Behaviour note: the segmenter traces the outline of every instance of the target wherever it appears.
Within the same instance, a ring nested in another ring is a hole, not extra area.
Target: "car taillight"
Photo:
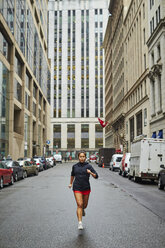
[[[125,163],[125,167],[127,167],[127,163]]]
[[[36,163],[36,165],[41,165],[38,163]]]

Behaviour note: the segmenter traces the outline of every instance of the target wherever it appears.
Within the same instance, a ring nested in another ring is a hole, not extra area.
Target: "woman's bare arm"
[[[71,188],[72,187],[73,179],[74,181],[74,176],[71,176],[70,181],[70,183],[68,187]]]

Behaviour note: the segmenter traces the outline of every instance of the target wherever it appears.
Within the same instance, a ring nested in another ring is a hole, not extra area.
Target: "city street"
[[[162,191],[158,190],[157,185],[146,181],[140,185],[118,175],[118,172],[112,172],[107,168],[99,168],[96,164],[92,164],[99,174],[99,180],[90,179],[92,192],[91,193],[88,207],[86,211],[86,215],[83,219],[84,230],[80,231],[77,228],[76,205],[72,190],[68,188],[70,180],[70,174],[73,163],[58,164],[54,168],[41,172],[36,176],[29,177],[24,180],[19,181],[12,186],[6,186],[0,192],[0,248],[84,248],[165,248],[165,190]]]

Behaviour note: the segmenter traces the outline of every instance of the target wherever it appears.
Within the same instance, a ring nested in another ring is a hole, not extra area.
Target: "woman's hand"
[[[88,168],[87,170],[87,173],[90,174],[91,174],[91,172]]]
[[[67,187],[71,188],[72,186],[72,184],[68,184],[70,185]]]

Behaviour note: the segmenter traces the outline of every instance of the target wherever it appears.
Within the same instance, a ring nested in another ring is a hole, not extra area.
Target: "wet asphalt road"
[[[77,227],[76,206],[72,190],[68,188],[72,163],[64,163],[49,170],[42,172],[37,176],[31,177],[16,183],[12,186],[8,186],[0,191],[0,248],[97,248],[165,248],[165,191],[159,191],[155,185],[149,183],[137,184],[119,176],[117,172],[115,173],[106,168],[100,168],[93,164],[99,175],[99,180],[90,179],[92,191],[90,197],[86,215],[83,219],[84,231],[78,231]]]

